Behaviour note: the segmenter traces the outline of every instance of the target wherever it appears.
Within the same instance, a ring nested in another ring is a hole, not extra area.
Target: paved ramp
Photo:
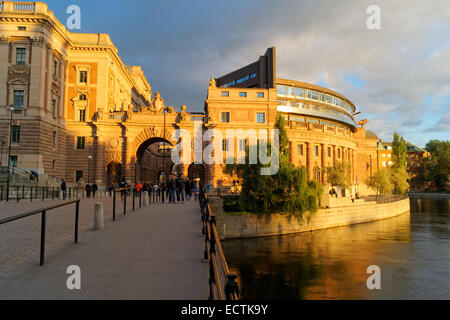
[[[203,300],[208,298],[208,264],[203,262],[204,239],[201,235],[201,222],[198,202],[191,201],[185,204],[153,204],[129,213],[125,216],[119,214],[116,222],[105,219],[105,231],[101,232],[86,230],[80,232],[79,244],[66,243],[46,256],[45,266],[40,267],[37,260],[17,268],[15,272],[10,270],[1,274],[4,266],[0,266],[0,299],[194,299]],[[67,266],[76,265],[81,268],[81,290],[69,290],[65,284],[69,276],[66,272]],[[82,215],[92,216],[92,212],[81,212]],[[35,228],[39,230],[39,223],[35,224]],[[105,212],[111,208],[105,205]],[[82,209],[86,206],[82,201]]]

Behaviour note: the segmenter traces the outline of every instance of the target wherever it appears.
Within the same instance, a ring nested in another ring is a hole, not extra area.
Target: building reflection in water
[[[223,246],[231,270],[239,274],[242,299],[439,299],[450,299],[450,262],[449,201],[439,201],[421,200],[412,202],[411,212],[395,218],[369,223],[287,236],[266,238],[224,241]],[[381,290],[368,290],[366,284],[369,275],[366,271],[369,265],[378,265],[381,269]]]

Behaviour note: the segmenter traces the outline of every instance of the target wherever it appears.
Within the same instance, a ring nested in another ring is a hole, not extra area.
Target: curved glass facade
[[[340,98],[330,94],[310,89],[291,86],[277,85],[277,95],[279,103],[278,110],[282,112],[294,113],[333,120],[345,123],[355,128],[356,124],[353,116],[354,108],[349,104]]]

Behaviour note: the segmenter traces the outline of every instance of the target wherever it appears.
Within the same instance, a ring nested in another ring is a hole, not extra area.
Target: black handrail
[[[208,260],[210,277],[209,282],[210,291],[209,296],[209,300],[239,300],[239,287],[237,281],[237,275],[233,273],[230,273],[222,248],[216,227],[216,218],[213,214],[210,207],[209,200],[203,187],[201,188],[199,197],[202,217],[202,234],[205,235],[205,246],[204,259]]]
[[[135,199],[137,191],[137,187],[129,187],[125,188],[121,188],[112,190],[113,194],[113,221],[117,220],[116,219],[116,192],[120,192],[122,197],[123,203],[123,215],[126,215],[127,211],[127,199],[128,191],[133,191],[132,211],[135,211]],[[142,189],[141,188],[140,193],[142,193]],[[142,195],[138,196],[141,197],[141,196]]]
[[[69,205],[75,203],[76,203],[75,218],[75,226],[74,243],[78,243],[79,207],[80,199],[75,200],[71,200],[60,204],[47,207],[32,211],[24,213],[11,217],[0,220],[0,225],[1,225],[18,220],[35,215],[41,214],[41,232],[40,255],[40,265],[43,266],[45,258],[45,245],[46,223],[46,215],[48,211]]]
[[[41,194],[41,200],[50,199],[55,200],[56,198],[60,198],[61,188],[40,186],[10,186],[9,188],[10,190],[8,199],[4,199],[4,194],[6,194],[6,186],[0,185],[0,201],[7,200],[5,201],[10,201],[14,200],[18,202],[21,200],[25,200],[29,199],[31,202],[38,199],[38,195]],[[79,198],[80,190],[82,195],[84,190],[83,188],[70,187],[66,189],[66,198],[70,199],[75,198]],[[16,190],[16,198],[11,198],[12,190]]]

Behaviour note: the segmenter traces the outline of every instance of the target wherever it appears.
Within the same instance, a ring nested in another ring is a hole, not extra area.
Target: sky
[[[72,31],[92,33],[108,33],[119,50],[119,54],[127,65],[141,65],[154,92],[159,91],[167,104],[178,108],[185,103],[190,111],[203,111],[209,78],[220,76],[255,61],[270,47],[277,47],[277,77],[313,83],[338,91],[351,100],[361,113],[356,120],[368,119],[367,129],[375,132],[383,141],[391,141],[394,131],[398,132],[410,142],[423,147],[430,139],[450,140],[450,2],[446,0],[289,0],[226,0],[128,0],[46,0],[47,5],[64,25],[68,19],[67,7],[74,4],[81,8],[81,30]],[[365,12],[371,4],[380,7],[380,30],[368,30],[366,22],[370,15]]]

